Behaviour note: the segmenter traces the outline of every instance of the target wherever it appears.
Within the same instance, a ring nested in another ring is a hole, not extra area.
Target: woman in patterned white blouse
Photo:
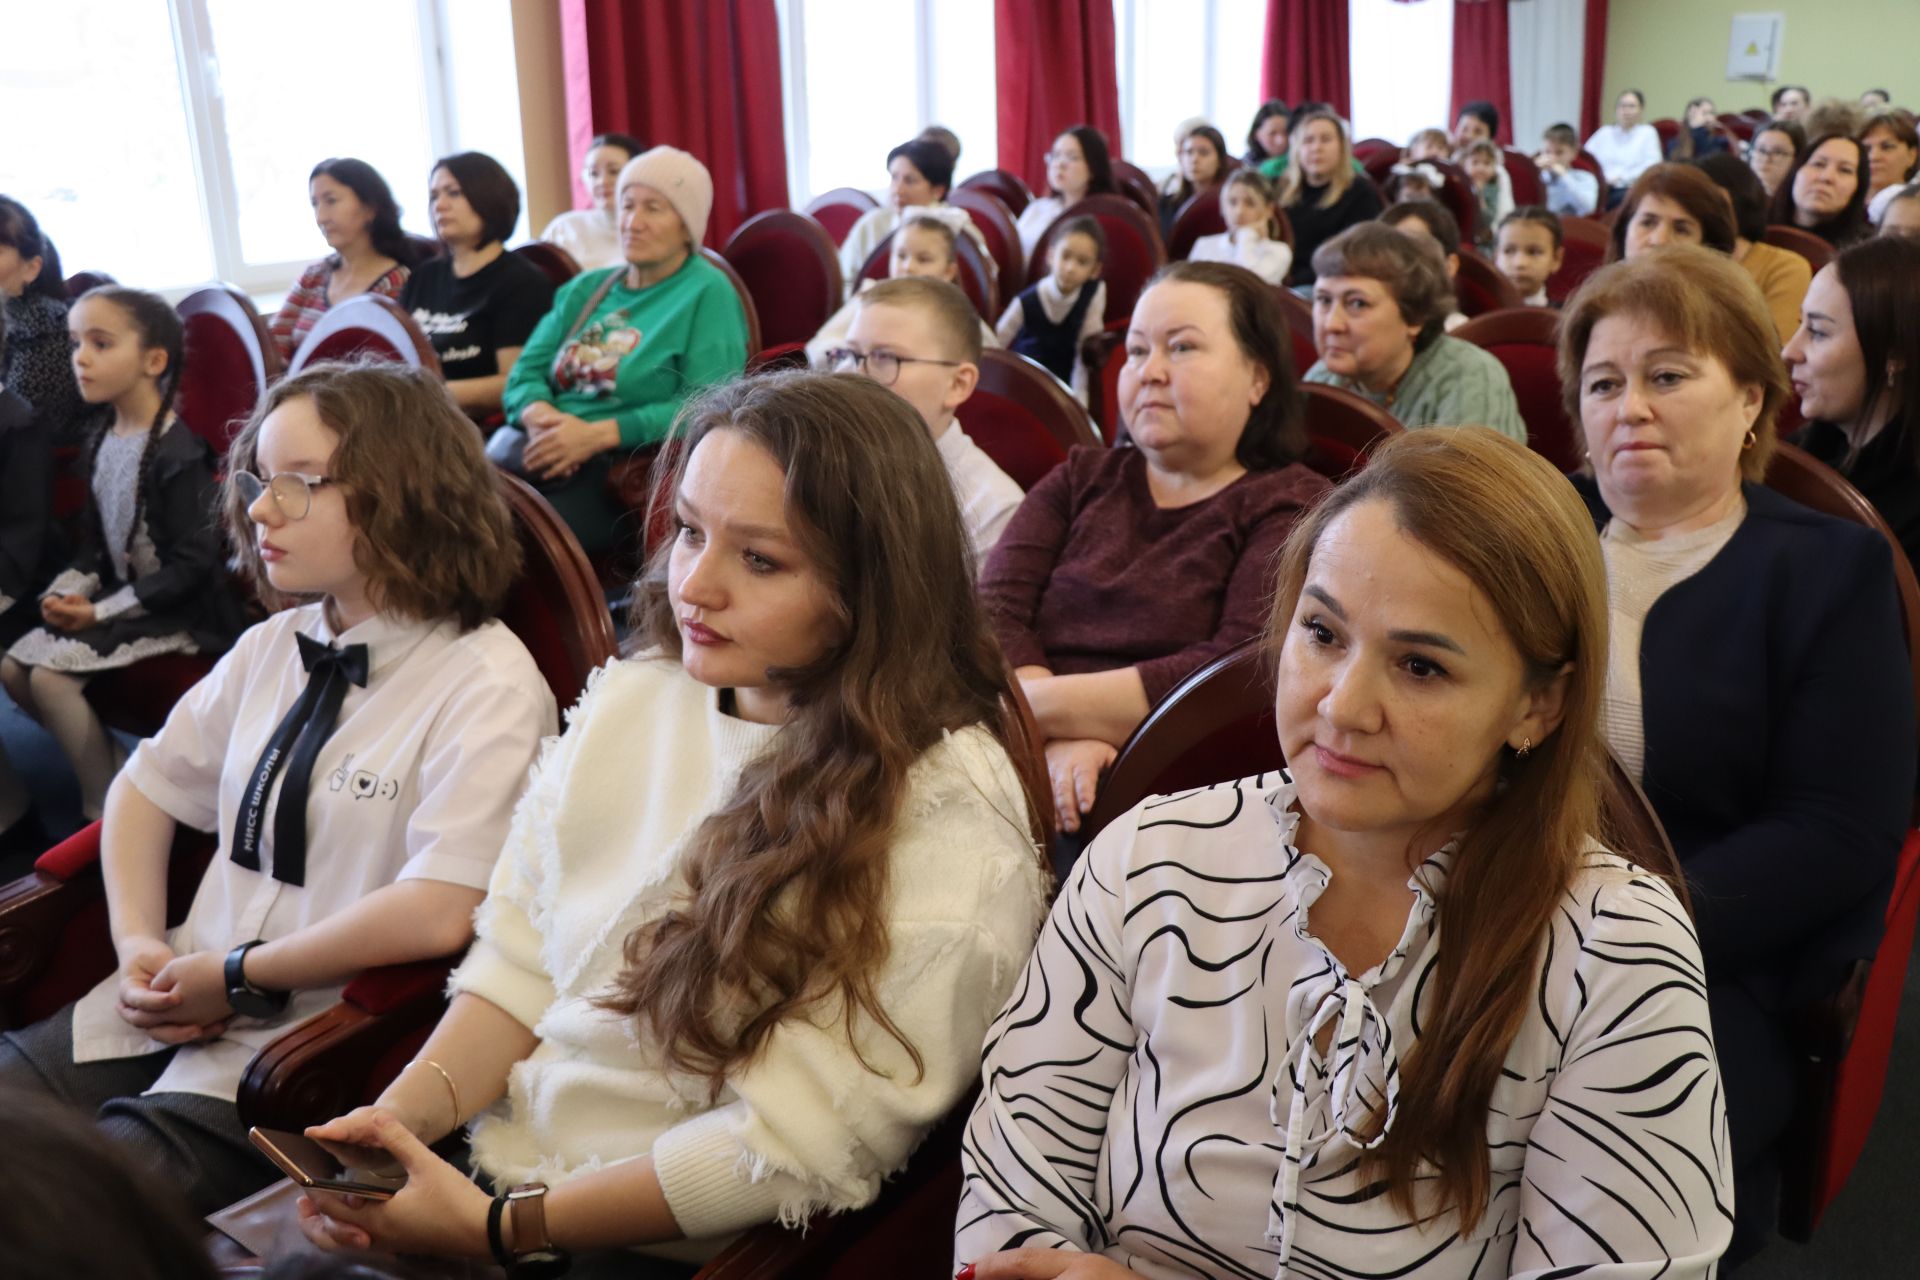
[[[1273,621],[1279,737],[1291,770],[1144,802],[1097,838],[1059,899],[1015,995],[987,1035],[983,1094],[967,1129],[956,1254],[969,1277],[1482,1277],[1711,1275],[1731,1232],[1730,1159],[1699,950],[1685,908],[1666,881],[1595,845],[1603,757],[1595,733],[1606,655],[1606,590],[1600,553],[1576,494],[1538,457],[1482,428],[1400,436],[1296,528],[1282,557]]]

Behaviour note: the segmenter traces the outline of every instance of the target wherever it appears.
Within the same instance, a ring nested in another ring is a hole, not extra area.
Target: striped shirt
[[[1433,921],[1453,847],[1431,854],[1408,881],[1413,901],[1400,942],[1381,965],[1355,976],[1310,932],[1309,912],[1332,878],[1322,861],[1294,847],[1293,787],[1283,773],[1146,801],[1096,839],[1059,898],[1024,975],[986,1038],[983,1092],[966,1129],[956,1247],[961,1263],[1013,1246],[1095,1251],[1145,1277],[1414,1277],[1425,1280],[1562,1275],[1681,1278],[1710,1276],[1731,1235],[1731,1160],[1699,949],[1684,909],[1664,882],[1596,848],[1562,902],[1542,948],[1537,989],[1493,1091],[1487,1122],[1492,1197],[1474,1231],[1463,1235],[1457,1215],[1410,1222],[1359,1160],[1376,1112],[1391,1126],[1400,1097],[1399,1065],[1417,1041],[1440,951]],[[1328,1053],[1315,1046],[1321,1029],[1334,1029]]]

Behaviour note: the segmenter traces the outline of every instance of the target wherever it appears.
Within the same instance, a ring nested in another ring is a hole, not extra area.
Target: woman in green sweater
[[[1508,375],[1498,359],[1478,346],[1444,333],[1444,323],[1455,303],[1441,257],[1431,241],[1424,244],[1383,223],[1368,220],[1321,244],[1312,257],[1316,279],[1312,298],[1315,345],[1320,358],[1304,376],[1306,382],[1331,384],[1360,394],[1385,408],[1408,429],[1439,425],[1483,425],[1524,444],[1529,439]]]
[[[662,146],[632,159],[620,174],[617,199],[618,228],[627,266],[582,274],[562,288],[515,363],[502,399],[507,416],[525,434],[497,435],[493,455],[505,461],[525,441],[518,468],[533,480],[591,553],[614,545],[625,511],[607,484],[608,470],[624,453],[663,441],[676,414],[691,392],[742,373],[748,354],[744,312],[728,278],[698,254],[712,204],[712,180],[704,165],[684,151]]]

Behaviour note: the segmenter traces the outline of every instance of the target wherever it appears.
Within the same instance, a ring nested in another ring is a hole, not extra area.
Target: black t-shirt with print
[[[441,361],[443,374],[449,381],[485,377],[508,371],[498,368],[497,350],[522,346],[551,306],[556,289],[544,273],[516,253],[506,252],[467,278],[456,277],[449,254],[430,259],[413,269],[400,301],[426,333]]]

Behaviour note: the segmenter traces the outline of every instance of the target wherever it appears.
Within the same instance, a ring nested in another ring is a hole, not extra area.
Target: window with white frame
[[[1396,0],[1351,0],[1349,15],[1350,63],[1354,140],[1378,136],[1403,147],[1418,129],[1450,127],[1451,55],[1453,35],[1453,4],[1438,0],[1411,4]]]
[[[1234,155],[1245,150],[1244,139],[1260,101],[1260,65],[1266,13],[1266,0],[1115,0],[1116,34],[1123,141],[1126,157],[1158,177],[1172,171],[1177,164],[1174,129],[1189,118],[1202,117],[1221,131]]]
[[[779,0],[790,198],[795,208],[838,186],[878,192],[887,185],[885,154],[932,123],[943,125],[959,135],[963,149],[954,180],[996,166],[998,129],[993,9],[974,0],[920,0],[877,6],[862,0]]]
[[[307,199],[307,174],[321,158],[350,155],[365,159],[387,177],[411,230],[429,234],[425,195],[432,158],[456,149],[488,150],[521,182],[524,172],[517,108],[455,111],[474,102],[517,104],[517,94],[480,78],[513,73],[509,0],[277,0],[271,5],[245,0],[89,0],[83,4],[22,4],[9,14],[7,39],[0,43],[0,113],[14,124],[0,158],[0,190],[25,203],[60,250],[66,270],[103,270],[125,283],[175,293],[214,277],[257,291],[285,289],[302,264],[326,253]],[[457,87],[443,71],[442,48],[458,46],[464,78]]]

